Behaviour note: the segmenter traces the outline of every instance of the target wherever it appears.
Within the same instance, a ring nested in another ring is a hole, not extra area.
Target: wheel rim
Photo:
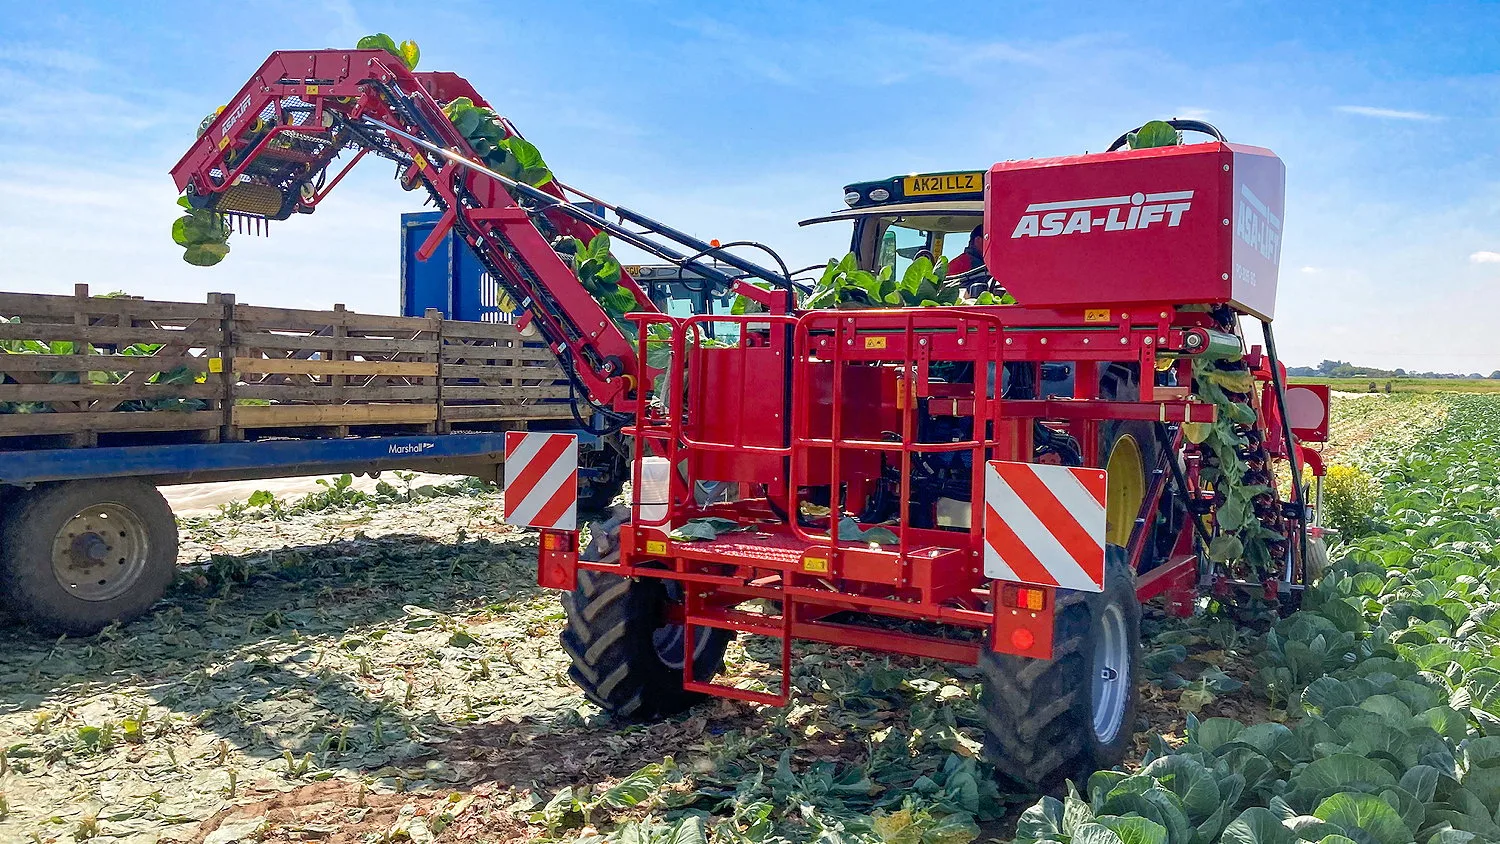
[[[685,630],[684,625],[666,625],[652,632],[652,641],[656,654],[663,664],[670,669],[679,670],[683,668],[685,664],[684,654],[685,648]],[[704,631],[700,628],[697,632],[699,636],[703,635]]]
[[[72,596],[85,601],[96,602],[108,601],[126,593],[135,585],[146,569],[150,550],[149,536],[145,520],[128,508],[114,503],[101,503],[83,509],[64,523],[55,536],[52,548],[52,570],[57,581]]]
[[[1113,741],[1122,727],[1132,680],[1130,676],[1130,652],[1124,613],[1118,606],[1111,605],[1104,610],[1098,635],[1094,644],[1092,690],[1093,729],[1099,742],[1107,744]]]
[[[1111,450],[1106,466],[1108,478],[1106,512],[1106,541],[1112,545],[1128,546],[1145,496],[1145,477],[1144,462],[1139,444],[1132,435],[1124,435],[1117,440]]]
[[[685,625],[668,623],[654,630],[651,635],[653,647],[658,658],[668,669],[681,670],[685,665]],[[683,597],[681,584],[669,581],[662,583],[668,603],[676,603],[681,601]],[[699,627],[695,632],[695,638],[700,644],[707,631]]]

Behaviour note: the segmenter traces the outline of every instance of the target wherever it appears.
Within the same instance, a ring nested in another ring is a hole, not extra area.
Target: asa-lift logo
[[[1279,249],[1281,241],[1281,221],[1247,185],[1240,185],[1240,195],[1236,201],[1235,229],[1237,237],[1268,260],[1279,261]]]
[[[1027,237],[1049,237],[1105,231],[1127,231],[1142,230],[1157,226],[1177,227],[1191,207],[1194,190],[1149,193],[1139,192],[1129,195],[1035,203],[1028,205],[1011,235],[1012,239]]]
[[[245,114],[248,110],[251,104],[251,96],[247,95],[235,108],[230,114],[223,124],[221,131],[221,138],[227,138],[238,122]]]

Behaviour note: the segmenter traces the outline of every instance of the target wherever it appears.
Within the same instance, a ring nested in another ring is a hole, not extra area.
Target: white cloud
[[[322,4],[325,12],[336,22],[331,28],[329,34],[334,43],[342,43],[353,44],[361,37],[370,33],[369,29],[362,23],[358,14],[350,0],[325,0]]]
[[[1016,43],[975,38],[970,33],[951,35],[870,22],[853,23],[837,35],[811,34],[798,38],[770,37],[738,28],[714,18],[697,17],[672,21],[672,25],[691,33],[712,50],[716,62],[730,62],[773,83],[791,87],[812,88],[832,83],[882,86],[934,75],[971,82],[993,80],[996,64],[1042,69],[1064,67],[1079,69],[1082,55],[1095,62],[1122,42],[1115,35],[1081,35],[1043,42]],[[841,50],[827,50],[829,37],[838,38]],[[904,60],[893,66],[891,55],[901,55]]]
[[[1475,264],[1496,263],[1500,263],[1500,252],[1490,251],[1476,251],[1469,256],[1469,261]]]
[[[39,69],[57,70],[72,74],[83,74],[99,70],[104,66],[97,58],[77,51],[32,45],[12,45],[7,48],[1,60],[18,68],[23,68],[34,74]]]
[[[1357,115],[1382,119],[1417,121],[1435,121],[1445,119],[1440,116],[1424,112],[1392,109],[1376,107],[1352,105],[1337,106],[1338,111]]]

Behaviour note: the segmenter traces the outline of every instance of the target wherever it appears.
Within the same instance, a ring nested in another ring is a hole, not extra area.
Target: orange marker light
[[[717,248],[721,246],[720,240],[716,239],[710,239],[710,246]]]
[[[1006,586],[1002,589],[1001,598],[1001,603],[1008,607],[1036,612],[1044,609],[1046,604],[1046,591],[1042,589],[1016,586]]]

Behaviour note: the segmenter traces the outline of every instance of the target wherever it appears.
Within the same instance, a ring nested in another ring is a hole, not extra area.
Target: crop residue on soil
[[[908,757],[900,775],[909,782],[939,769],[952,750],[976,752],[975,680],[946,665],[811,646],[797,648],[793,675],[809,690],[784,712],[715,701],[677,719],[651,725],[615,724],[587,703],[566,676],[566,660],[556,640],[564,617],[556,594],[535,588],[535,537],[500,523],[498,495],[469,492],[268,518],[264,506],[232,517],[194,518],[183,523],[184,577],[152,616],[88,639],[51,641],[11,625],[0,631],[1,840],[66,840],[102,836],[125,840],[237,840],[252,819],[262,839],[279,829],[324,835],[330,826],[353,829],[471,828],[482,815],[486,837],[509,838],[527,825],[526,819],[563,786],[608,783],[669,755],[695,776],[776,763],[794,745],[790,765],[868,763],[867,735],[895,725]],[[730,651],[728,682],[755,683],[780,671],[773,650],[753,642]],[[451,823],[436,822],[430,804],[457,792]],[[322,802],[339,808],[308,812]]]
[[[501,524],[497,494],[469,484],[435,495],[389,496],[377,505],[331,490],[320,510],[260,506],[183,522],[182,581],[154,615],[89,639],[53,641],[11,626],[0,627],[0,840],[365,841],[575,839],[665,810],[747,830],[768,805],[806,819],[807,828],[867,829],[872,815],[922,825],[941,841],[1004,835],[1029,796],[999,794],[979,765],[979,683],[972,669],[844,649],[800,644],[793,655],[794,701],[781,711],[718,700],[652,726],[615,723],[587,704],[566,676],[566,660],[556,640],[564,618],[556,594],[535,588],[535,536]],[[1183,742],[1187,712],[1257,722],[1285,717],[1249,691],[1255,640],[1196,618],[1182,625],[1157,619],[1150,625],[1137,761],[1152,734]],[[1335,431],[1353,452],[1434,416],[1423,400],[1372,397],[1336,401],[1335,414],[1356,424]],[[752,685],[774,682],[780,669],[775,649],[754,638],[730,649],[727,683]]]

